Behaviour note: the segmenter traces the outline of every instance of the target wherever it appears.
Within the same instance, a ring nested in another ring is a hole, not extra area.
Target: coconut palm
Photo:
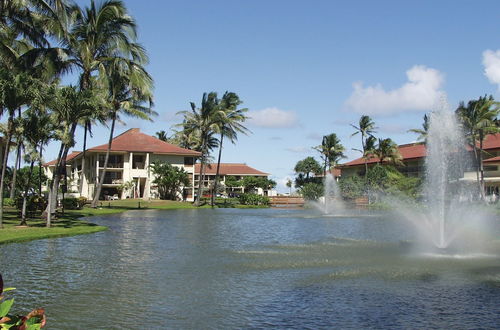
[[[155,133],[155,134],[159,140],[161,140],[165,142],[169,141],[168,140],[168,137],[166,131],[164,130],[162,130]]]
[[[499,132],[500,128],[496,125],[498,116],[500,112],[499,104],[495,101],[491,95],[489,97],[485,95],[477,100],[471,100],[466,105],[462,101],[456,111],[457,116],[462,125],[466,136],[472,148],[476,164],[476,173],[479,191],[482,198],[484,199],[484,182],[483,157],[483,142],[486,135]]]
[[[353,136],[357,134],[361,134],[362,150],[362,151],[363,156],[366,152],[366,142],[368,137],[371,136],[375,133],[376,133],[375,128],[376,130],[375,124],[372,119],[368,116],[363,114],[360,118],[358,126],[356,126],[352,124],[351,125],[356,131],[350,136]],[[367,160],[365,157],[365,177],[368,170]]]
[[[96,87],[91,76],[96,72],[104,73],[104,64],[118,58],[128,59],[132,58],[142,60],[145,56],[143,49],[135,44],[136,34],[136,24],[133,18],[128,15],[124,4],[120,1],[110,0],[97,4],[92,0],[89,6],[83,9],[77,6],[73,6],[70,13],[71,19],[69,31],[62,40],[62,45],[69,56],[71,65],[78,68],[80,72],[79,79],[79,86],[82,91]],[[92,122],[97,120],[102,123],[103,119],[101,114],[93,114],[88,118],[83,118],[82,125],[84,129],[82,166],[81,173],[85,175],[85,164],[87,133],[91,131]],[[80,192],[84,182],[82,177],[80,188]]]
[[[379,158],[379,163],[381,164],[384,162],[390,163],[396,165],[403,165],[401,153],[400,155],[397,144],[390,138],[385,139],[378,139],[378,145],[373,152],[374,155]]]
[[[322,144],[313,148],[318,151],[319,151],[324,162],[323,170],[325,178],[327,172],[330,168],[335,166],[341,158],[345,158],[344,152],[345,150],[344,146],[341,144],[340,140],[335,133],[330,134],[322,137]]]
[[[424,120],[421,129],[411,129],[407,131],[418,134],[420,135],[417,138],[417,140],[426,140],[430,124],[429,117],[426,113],[423,118]]]
[[[178,113],[184,115],[184,122],[181,124],[185,134],[189,136],[195,136],[198,141],[198,143],[195,150],[201,152],[198,188],[196,196],[195,205],[199,206],[201,202],[203,179],[206,164],[210,155],[210,151],[218,145],[214,135],[219,129],[219,102],[216,92],[211,92],[209,93],[204,93],[201,101],[201,105],[198,109],[193,101],[190,103],[191,107],[191,111],[182,111]]]
[[[76,128],[83,118],[86,118],[96,111],[95,109],[101,107],[102,98],[98,96],[91,90],[80,90],[73,86],[68,86],[59,88],[54,91],[54,96],[50,103],[50,107],[53,111],[52,116],[53,123],[57,123],[57,127],[54,133],[55,139],[60,140],[60,145],[59,152],[57,157],[51,185],[49,192],[49,200],[47,208],[47,227],[51,227],[51,218],[54,208],[61,177],[65,175],[66,167],[66,159],[69,149],[74,146],[75,142],[74,138]]]
[[[238,107],[242,102],[236,93],[228,92],[226,91],[220,101],[217,122],[218,120],[218,133],[220,134],[219,145],[219,150],[215,177],[212,196],[211,197],[211,204],[213,208],[215,204],[215,196],[217,189],[219,179],[220,165],[224,137],[228,138],[231,143],[235,144],[238,133],[248,134],[249,130],[242,124],[248,117],[244,114],[249,110],[246,108],[242,108],[238,109]]]
[[[109,109],[109,116],[111,120],[111,125],[108,145],[104,162],[103,169],[100,173],[99,180],[94,193],[94,197],[92,203],[92,207],[96,207],[99,199],[107,168],[114,132],[116,120],[119,120],[121,115],[136,117],[147,120],[151,120],[151,116],[157,113],[151,110],[152,100],[153,81],[151,77],[139,63],[131,60],[117,59],[111,63],[107,63],[105,67],[106,74],[102,75],[104,84],[107,88],[108,93],[106,102]],[[143,58],[142,62],[147,61]]]

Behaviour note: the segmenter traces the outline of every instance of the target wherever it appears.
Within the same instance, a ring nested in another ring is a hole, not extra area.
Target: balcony
[[[105,177],[104,180],[103,184],[106,184],[119,185],[123,184],[123,179],[118,179],[109,177]]]

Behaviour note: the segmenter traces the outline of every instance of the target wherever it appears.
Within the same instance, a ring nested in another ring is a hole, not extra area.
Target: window
[[[108,164],[108,168],[123,168],[123,156],[121,155],[109,155]],[[104,167],[105,158],[105,154],[100,154],[99,157],[99,167]]]
[[[145,167],[145,156],[143,155],[133,155],[133,169],[144,169]]]
[[[194,165],[194,158],[192,157],[184,157],[184,165],[186,166],[190,166]]]

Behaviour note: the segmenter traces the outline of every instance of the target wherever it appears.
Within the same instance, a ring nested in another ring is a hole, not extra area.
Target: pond
[[[17,287],[15,310],[45,307],[48,318],[48,329],[197,328],[434,328],[497,328],[500,324],[500,243],[497,239],[490,243],[488,253],[471,256],[445,256],[412,253],[411,245],[414,235],[407,225],[393,217],[360,215],[337,217],[325,217],[306,210],[262,209],[254,210],[221,209],[201,209],[197,210],[140,210],[104,217],[94,217],[91,221],[110,227],[108,231],[94,234],[0,246],[0,264],[6,285]],[[498,239],[500,233],[497,221],[493,229]]]

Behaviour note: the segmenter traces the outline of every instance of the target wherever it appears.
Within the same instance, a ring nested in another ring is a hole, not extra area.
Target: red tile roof
[[[491,158],[484,160],[483,159],[483,163],[487,163],[491,162],[492,163],[496,162],[500,162],[500,156],[498,156],[496,157]]]
[[[410,144],[406,144],[398,146],[399,151],[404,160],[416,159],[421,158],[426,156],[426,149],[424,143],[412,143]],[[363,158],[359,158],[341,165],[342,166],[349,166],[364,165],[365,161]],[[379,158],[375,157],[367,160],[367,164],[375,163],[379,162]]]
[[[500,133],[495,133],[497,134],[490,134],[486,136],[483,142],[483,149],[485,150],[492,149],[496,149],[500,148]]]
[[[72,159],[73,159],[82,153],[83,152],[77,151],[73,151],[71,154],[67,155],[66,162],[67,162]],[[56,164],[57,159],[48,162],[42,165],[45,166],[52,166]]]
[[[193,156],[201,156],[200,152],[195,151],[179,147],[169,143],[165,142],[154,137],[140,132],[140,128],[132,128],[115,137],[112,142],[111,151],[140,152],[147,152],[161,154],[186,155]],[[109,144],[105,144],[88,149],[88,151],[106,151]]]
[[[264,176],[268,176],[269,174],[255,169],[245,164],[241,163],[221,163],[220,166],[219,173],[222,175],[245,175]],[[216,163],[214,164],[206,164],[209,165],[205,167],[205,174],[216,175],[217,165]],[[199,173],[201,164],[197,163],[195,166],[195,173]]]

